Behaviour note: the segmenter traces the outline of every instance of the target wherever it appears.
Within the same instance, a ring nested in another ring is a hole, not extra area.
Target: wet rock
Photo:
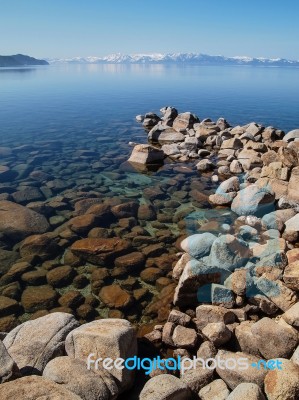
[[[137,355],[137,345],[135,332],[132,326],[128,321],[119,319],[104,319],[91,322],[73,330],[67,337],[65,346],[68,357],[79,359],[86,362],[86,355],[94,354],[93,359],[101,358],[103,359],[108,357],[114,360],[120,357],[125,359]],[[125,369],[120,370],[113,367],[109,372],[116,379],[121,391],[129,389],[133,383],[134,375],[132,371]]]
[[[20,247],[20,253],[23,258],[37,256],[44,260],[50,258],[54,258],[60,250],[60,248],[52,237],[48,234],[43,234],[41,235],[35,235],[27,237],[23,242]]]
[[[144,282],[150,283],[154,284],[157,280],[163,273],[159,268],[152,267],[148,267],[141,272],[140,277]]]
[[[179,379],[172,375],[164,374],[153,377],[149,380],[145,385],[141,391],[139,399],[142,400],[152,400],[153,398],[156,400],[169,400],[167,399],[176,400],[191,400],[192,396],[191,392],[187,385]]]
[[[19,310],[19,303],[15,300],[5,296],[0,296],[0,313],[1,317],[7,316],[18,312]]]
[[[140,220],[152,221],[156,219],[156,213],[155,209],[152,205],[142,204],[144,205],[140,205],[138,209],[138,213],[137,218]]]
[[[266,395],[268,400],[282,400],[286,399],[293,400],[297,399],[299,396],[299,366],[297,366],[290,361],[282,358],[277,360],[281,362],[281,370],[275,369],[268,372],[265,378],[264,386]]]
[[[137,272],[144,266],[145,260],[145,256],[140,252],[133,252],[126,255],[122,256],[116,258],[114,263],[116,268],[124,268],[126,272],[131,273]]]
[[[163,151],[156,148],[150,145],[141,144],[135,146],[130,157],[128,161],[131,163],[136,164],[148,165],[153,164],[162,164],[165,156]]]
[[[116,238],[107,238],[109,239],[101,238],[88,238],[76,241],[71,247],[71,251],[77,256],[84,260],[97,264],[102,264],[110,261],[128,252],[131,246],[128,241]]]
[[[53,313],[32,321],[28,321],[18,326],[9,333],[8,333],[3,342],[9,353],[22,373],[41,373],[50,359],[55,356],[62,355],[64,350],[64,342],[68,333],[79,325],[73,316],[69,314],[59,313]]]
[[[49,284],[55,287],[62,287],[67,285],[71,283],[73,278],[75,274],[75,272],[72,267],[66,265],[64,266],[58,267],[51,270],[47,273],[47,280]]]
[[[265,376],[267,371],[263,369],[258,369],[251,366],[252,363],[258,364],[259,358],[246,353],[238,352],[235,353],[223,350],[219,350],[217,355],[221,360],[222,365],[216,367],[216,371],[219,375],[231,389],[235,389],[239,384],[244,383],[252,383],[256,384],[262,389]],[[243,359],[247,359],[249,367],[244,369],[244,362],[246,366],[246,360]]]
[[[229,391],[225,382],[221,379],[217,379],[205,386],[200,390],[198,394],[201,400],[225,400],[227,399],[230,392]]]
[[[282,325],[275,323],[272,319],[265,317],[260,320],[253,325],[252,324],[251,330],[256,341],[259,350],[263,357],[270,359],[282,357],[289,357],[297,345],[298,341],[298,333],[291,327],[286,324]]]
[[[106,305],[110,308],[122,309],[126,308],[132,304],[133,300],[132,296],[126,291],[122,289],[119,285],[115,284],[112,285],[103,287],[100,291],[99,296],[102,301]]]
[[[255,185],[251,185],[246,188],[241,190],[233,200],[231,208],[236,214],[241,215],[250,215],[261,216],[273,210],[274,196],[268,188],[260,188]]]
[[[13,203],[9,201],[0,201],[0,231],[6,236],[12,240],[19,241],[30,235],[37,234],[45,233],[49,229],[49,225],[45,217],[23,206]]]
[[[29,286],[23,291],[21,299],[21,303],[24,308],[25,312],[34,312],[40,310],[46,309],[50,309],[54,307],[56,303],[58,295],[56,291],[52,287],[48,285],[44,285],[42,286]]]

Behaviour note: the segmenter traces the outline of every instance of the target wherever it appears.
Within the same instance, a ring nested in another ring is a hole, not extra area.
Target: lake
[[[205,231],[210,220],[216,220],[216,225],[210,224],[209,229],[217,231],[217,226],[224,222],[230,223],[232,216],[227,210],[211,213],[210,208],[197,193],[211,194],[215,187],[209,175],[199,175],[192,163],[184,165],[168,162],[156,172],[141,173],[125,164],[132,149],[128,142],[146,143],[146,132],[135,120],[135,116],[150,111],[158,112],[161,107],[169,105],[176,107],[180,112],[193,111],[200,119],[225,117],[231,125],[241,125],[254,121],[265,126],[271,125],[286,131],[299,128],[299,69],[291,68],[225,67],[144,65],[53,65],[47,67],[8,69],[0,69],[0,148],[0,165],[9,169],[10,175],[0,179],[0,200],[12,200],[46,216],[64,254],[30,259],[33,275],[19,277],[20,288],[16,290],[15,299],[20,300],[22,293],[29,287],[49,284],[48,272],[69,263],[76,271],[76,280],[72,274],[68,282],[53,284],[58,297],[74,289],[84,296],[89,307],[75,311],[82,322],[94,318],[92,311],[96,309],[96,316],[125,316],[133,322],[163,322],[168,313],[174,286],[169,275],[178,250],[175,244],[177,238],[191,232]],[[135,252],[145,251],[146,259],[140,267],[135,259],[137,271],[127,271],[124,260],[98,267],[89,261],[84,266],[69,256],[68,251],[74,240],[88,235],[92,237],[132,239]],[[121,220],[109,219],[90,234],[92,224],[79,227],[71,233],[63,230],[68,221],[82,211],[74,204],[91,197],[114,207],[127,201],[147,206],[149,202],[153,205],[155,217],[150,218],[150,207],[144,210],[147,217],[129,217],[130,213],[122,213]],[[0,246],[7,260],[0,274],[4,274],[14,259],[19,257],[19,247],[14,240],[0,236]],[[20,308],[15,324],[30,318],[35,313],[60,306],[52,302],[40,307]],[[101,293],[102,288],[112,286],[113,291]],[[116,287],[121,291],[115,299]]]

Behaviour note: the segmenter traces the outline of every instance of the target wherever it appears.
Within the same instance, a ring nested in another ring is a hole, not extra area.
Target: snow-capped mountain
[[[117,53],[102,57],[79,57],[63,59],[45,59],[51,64],[186,64],[209,65],[235,65],[280,66],[299,66],[299,60],[291,60],[280,58],[273,59],[245,57],[238,56],[234,57],[225,57],[220,55],[212,56],[204,54],[190,53],[175,53],[163,54],[159,53],[147,54],[134,54],[126,55]]]

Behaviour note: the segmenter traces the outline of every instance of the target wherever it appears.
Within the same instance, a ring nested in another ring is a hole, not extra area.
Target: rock
[[[4,200],[0,202],[0,231],[6,236],[10,239],[14,241],[19,241],[31,235],[36,234],[40,234],[44,233],[49,230],[49,224],[44,216],[33,211],[28,208],[15,203],[8,201]]]
[[[128,202],[126,203],[120,204],[112,207],[111,210],[114,216],[119,219],[122,218],[138,217],[137,216],[138,209],[139,207],[139,203],[137,202]]]
[[[18,375],[18,369],[14,361],[9,354],[1,340],[0,341],[0,357],[1,361],[0,366],[0,384],[1,384],[14,379],[19,376]]]
[[[231,192],[229,193],[217,194],[213,194],[209,196],[209,200],[211,204],[222,206],[231,204],[236,194],[235,192]]]
[[[291,176],[288,184],[287,197],[288,201],[292,201],[299,202],[299,195],[298,191],[299,179],[299,167],[296,167],[292,169]]]
[[[206,232],[202,234],[195,234],[188,237],[182,241],[180,245],[182,249],[186,252],[192,257],[199,259],[209,254],[213,243],[216,239],[216,236],[208,232]]]
[[[201,305],[196,308],[197,327],[201,330],[209,324],[212,323],[218,323],[229,324],[234,323],[236,318],[234,313],[231,311],[219,306],[207,305]]]
[[[181,381],[182,381],[191,389],[193,393],[197,395],[199,391],[213,380],[214,369],[209,369],[204,366],[204,368],[201,364],[203,363],[198,363],[197,365],[196,363],[196,368],[192,368],[185,371],[184,372],[181,368],[180,375]]]
[[[299,367],[299,346],[298,346],[292,356],[291,359],[292,362]]]
[[[294,327],[299,328],[299,302],[298,302],[295,304],[286,311],[282,316],[283,319],[290,325]]]
[[[199,121],[198,117],[193,114],[189,112],[184,112],[186,113],[181,113],[177,115],[173,122],[173,129],[178,130],[176,131],[185,130],[193,127],[193,124],[199,122]]]
[[[118,395],[118,389],[113,377],[105,370],[106,374],[100,375],[91,370],[87,370],[86,361],[71,358],[67,356],[58,357],[50,361],[46,366],[43,373],[43,377],[55,382],[60,385],[60,387],[64,388],[79,396],[80,398],[88,400],[109,400]]]
[[[61,287],[66,286],[71,283],[75,274],[75,271],[69,266],[66,265],[55,268],[54,268],[47,273],[47,280],[49,284],[55,287]]]
[[[217,352],[217,350],[215,346],[209,341],[204,341],[200,346],[197,352],[197,358],[201,358],[205,360],[206,360],[209,358],[213,358],[216,356]]]
[[[238,400],[242,399],[259,400],[266,400],[264,395],[263,395],[262,391],[259,386],[253,383],[241,383],[233,390],[227,398],[226,400]]]
[[[113,285],[103,287],[100,291],[99,293],[99,297],[105,305],[111,308],[123,309],[128,307],[132,305],[133,299],[131,295],[126,291],[122,289],[119,285],[115,284],[111,284]]]
[[[227,399],[230,392],[229,391],[225,382],[221,379],[217,379],[202,388],[198,393],[201,400],[225,400]]]
[[[209,257],[209,264],[212,266],[224,268],[231,270],[244,266],[247,262],[250,257],[251,253],[247,243],[240,239],[236,238],[233,235],[227,234],[226,235],[222,235],[215,240],[212,245]]]
[[[128,273],[135,273],[139,271],[142,267],[144,267],[145,262],[145,258],[142,252],[133,252],[116,258],[114,263],[116,268],[122,268]]]
[[[1,317],[7,316],[18,312],[19,310],[19,303],[15,300],[5,296],[0,295],[0,313]]]
[[[156,213],[155,209],[152,205],[148,204],[141,204],[138,209],[138,213],[137,218],[140,220],[152,221],[156,219]]]
[[[290,361],[282,358],[277,360],[281,362],[281,370],[275,369],[268,372],[265,378],[264,384],[265,390],[266,395],[268,400],[294,400],[298,399],[299,395],[299,366],[297,366]]]
[[[211,301],[211,291],[210,284],[214,283],[218,283],[222,284],[230,274],[229,270],[219,267],[211,267],[209,263],[205,264],[202,260],[198,261],[192,258],[185,266],[185,267],[177,285],[173,301],[175,305],[182,306],[190,306],[195,305],[198,301],[203,302]],[[208,292],[201,289],[204,285],[208,285]]]
[[[262,216],[272,211],[275,198],[273,194],[268,187],[260,188],[256,185],[251,185],[246,188],[241,190],[234,199],[231,207],[232,211],[239,215],[249,215]]]
[[[298,341],[298,333],[292,328],[286,324],[283,326],[275,322],[271,319],[267,317],[264,317],[254,324],[252,325],[251,330],[256,341],[259,350],[263,357],[267,359],[272,359],[282,357],[286,357],[290,356],[297,345]]]
[[[181,276],[186,265],[191,259],[191,258],[188,253],[184,253],[176,264],[173,269],[172,274],[173,279],[179,280],[180,276]]]
[[[240,183],[238,178],[236,177],[232,177],[222,182],[219,186],[216,191],[216,194],[221,194],[226,193],[235,192],[239,191],[240,187]]]
[[[177,348],[182,348],[186,349],[193,348],[196,346],[198,338],[195,330],[179,325],[175,327],[174,332],[173,330],[172,340],[174,344]]]
[[[163,151],[156,148],[150,145],[142,144],[140,144],[135,146],[130,157],[128,161],[131,163],[141,164],[144,165],[157,164],[162,164],[165,156]]]
[[[232,138],[230,139],[224,140],[221,145],[221,149],[232,149],[236,150],[242,148],[243,148],[243,144],[241,140],[237,138]]]
[[[0,396],[1,400],[9,400],[13,399],[28,400],[49,399],[54,400],[82,400],[82,398],[80,397],[56,383],[43,377],[34,375],[32,376],[26,376],[11,382],[8,382],[0,386]]]
[[[298,291],[299,291],[299,261],[295,261],[286,266],[285,270],[284,271],[283,279],[287,287],[293,290]]]
[[[29,286],[23,291],[21,299],[21,303],[24,308],[26,312],[34,312],[39,310],[50,309],[54,307],[56,303],[58,296],[57,292],[49,285],[43,285],[41,286]]]
[[[292,231],[299,232],[299,213],[297,214],[291,218],[285,221],[285,230],[288,231]]]
[[[128,252],[131,246],[129,242],[125,240],[116,238],[110,238],[106,239],[98,238],[89,238],[76,241],[71,247],[71,251],[77,256],[84,260],[97,264],[101,265],[111,261],[117,257],[122,255]]]
[[[230,172],[234,174],[239,174],[243,173],[243,168],[241,163],[237,160],[233,160],[230,165]]]
[[[284,227],[285,222],[291,219],[296,215],[296,213],[294,209],[290,208],[290,209],[277,210],[267,214],[263,216],[262,221],[266,228],[269,229],[276,229],[280,231],[282,231]]]
[[[236,327],[235,332],[235,336],[237,340],[239,346],[242,352],[251,354],[258,357],[262,357],[261,356],[258,346],[257,339],[255,335],[254,336],[251,329],[254,322],[252,321],[245,321],[243,322],[242,322]]]
[[[45,260],[52,257],[53,258],[59,252],[60,248],[49,234],[43,234],[41,235],[35,235],[27,237],[22,243],[20,249],[20,253],[23,258],[35,256],[39,256],[41,259]]]
[[[172,375],[166,374],[162,374],[150,379],[145,385],[141,391],[139,399],[142,400],[153,400],[151,399],[160,400],[191,400],[192,396],[191,392],[187,385],[179,379]]]
[[[25,322],[18,326],[9,333],[8,333],[3,342],[8,352],[15,362],[22,373],[41,373],[47,364],[52,358],[63,354],[64,348],[64,342],[68,333],[79,325],[79,324],[72,315],[65,313],[53,313],[33,320]]]
[[[169,144],[183,142],[185,139],[185,135],[172,129],[166,129],[161,132],[158,138],[158,142],[161,144]]]
[[[180,154],[180,150],[177,143],[172,143],[174,144],[164,144],[161,148],[165,155],[172,157],[171,156],[179,155]]]
[[[223,350],[219,350],[216,357],[219,357],[221,364],[216,367],[216,371],[219,375],[231,389],[235,389],[239,384],[244,383],[252,383],[256,384],[262,389],[265,376],[267,371],[262,368],[258,369],[251,366],[252,362],[257,365],[259,358],[246,353],[238,352],[235,353]],[[244,367],[248,364],[248,368]]]
[[[217,347],[218,347],[225,343],[229,341],[231,337],[231,332],[226,326],[223,322],[218,322],[214,323],[209,323],[202,329],[202,333]]]
[[[255,284],[259,291],[269,298],[278,308],[285,312],[298,301],[298,298],[295,292],[294,292],[282,283],[281,281],[277,280],[274,282],[270,280],[263,276],[255,281]]]
[[[285,167],[291,168],[297,166],[298,166],[298,158],[297,153],[294,149],[287,147],[289,148],[284,147],[280,147],[277,153],[278,156],[280,160]]]
[[[176,310],[172,310],[169,315],[168,318],[168,322],[171,322],[177,325],[180,325],[185,327],[189,325],[191,321],[191,317],[188,315],[180,311]]]
[[[211,161],[207,159],[202,159],[204,160],[199,161],[196,165],[197,170],[203,172],[207,172],[212,170],[216,167],[215,166]]]
[[[299,129],[295,129],[290,131],[283,137],[283,141],[290,142],[296,139],[299,139]]]
[[[86,362],[86,358],[89,354],[93,354],[92,360],[99,358],[111,358],[115,361],[118,357],[126,359],[137,355],[137,345],[135,332],[132,326],[128,321],[120,319],[101,319],[85,324],[71,331],[66,339],[65,348],[68,356],[72,358],[79,359]],[[134,379],[134,375],[132,371],[127,369],[117,369],[113,367],[109,372],[116,379],[121,391],[127,390],[132,386]],[[91,369],[93,370],[94,364],[91,362]]]

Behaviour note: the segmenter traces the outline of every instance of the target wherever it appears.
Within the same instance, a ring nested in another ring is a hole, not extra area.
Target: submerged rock
[[[128,161],[131,163],[133,163],[145,165],[154,164],[159,163],[157,164],[162,164],[165,156],[163,151],[156,148],[150,145],[141,144],[135,146],[130,157]]]

